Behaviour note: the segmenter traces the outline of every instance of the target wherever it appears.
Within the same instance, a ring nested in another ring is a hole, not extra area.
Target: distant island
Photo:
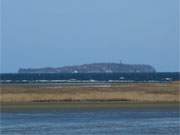
[[[46,68],[20,68],[18,72],[19,73],[151,73],[156,72],[155,68],[150,65],[140,64],[131,64],[113,63],[93,63],[91,64],[87,64],[72,66],[67,66],[55,68],[50,67]]]

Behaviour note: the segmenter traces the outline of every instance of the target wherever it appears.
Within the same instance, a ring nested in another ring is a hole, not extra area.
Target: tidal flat
[[[121,134],[126,135],[141,135],[139,134],[148,135],[165,135],[163,134],[172,135],[179,135],[180,131],[180,121],[179,86],[180,82],[174,82],[170,83],[157,83],[123,84],[103,85],[97,87],[81,86],[65,86],[50,84],[46,85],[42,84],[25,84],[1,85],[1,106],[0,133],[4,135],[15,135],[19,134],[36,135],[47,135],[51,134],[56,135],[62,134],[67,135],[71,134],[76,135],[81,135],[85,134],[90,135],[102,135],[106,134],[117,135]]]
[[[114,101],[106,101],[104,102],[75,102],[69,103],[71,102],[52,103],[28,103],[4,104],[1,105],[1,112],[9,112],[28,111],[50,111],[54,110],[58,111],[67,110],[94,110],[111,109],[140,109],[138,110],[145,109],[171,109],[180,109],[180,104],[176,102],[170,102],[172,103],[167,102],[159,103],[147,103],[149,102],[143,103],[128,102]]]

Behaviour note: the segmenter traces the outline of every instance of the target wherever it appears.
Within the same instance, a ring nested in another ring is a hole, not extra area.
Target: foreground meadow
[[[105,101],[111,101],[134,102],[180,102],[180,82],[173,82],[171,83],[143,83],[119,84],[115,84],[100,86],[96,87],[83,85],[82,87],[81,85],[75,86],[71,85],[67,86],[56,85],[50,84],[52,85],[27,84],[20,85],[16,84],[12,85],[1,85],[1,92],[0,101],[2,104],[7,103],[39,103],[41,102],[46,103],[51,103],[56,102],[54,103],[69,102],[85,102],[89,101],[91,102],[100,101],[98,102]]]

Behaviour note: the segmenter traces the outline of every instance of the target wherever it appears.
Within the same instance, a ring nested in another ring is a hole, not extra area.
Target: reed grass
[[[0,93],[1,91],[0,102],[3,103],[21,103],[44,102],[72,102],[76,101],[80,102],[81,101],[112,101],[135,102],[180,102],[180,82],[174,82],[172,83],[155,83],[147,84],[149,83],[135,84],[137,83],[131,84],[115,84],[110,86],[112,87],[90,87],[72,86],[58,87],[52,86],[54,85],[48,86],[28,85],[1,85]]]

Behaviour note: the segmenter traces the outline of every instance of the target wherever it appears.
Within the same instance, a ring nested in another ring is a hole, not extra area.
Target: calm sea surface
[[[118,109],[86,109],[76,110],[78,109],[70,110],[49,110],[43,111],[39,110],[31,111],[25,111],[21,110],[12,112],[1,112],[1,125],[0,129],[2,135],[180,135],[180,120],[178,108],[166,108],[160,109],[156,108],[142,109],[124,109],[120,108]]]

